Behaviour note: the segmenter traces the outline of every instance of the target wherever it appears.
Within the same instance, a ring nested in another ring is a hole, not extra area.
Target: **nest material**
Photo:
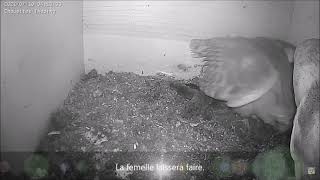
[[[70,92],[63,105],[54,115],[51,119],[60,123],[51,131],[57,131],[59,134],[52,134],[44,137],[38,150],[49,152],[62,152],[69,154],[68,158],[79,158],[72,154],[76,152],[141,152],[141,156],[144,156],[142,152],[215,152],[219,153],[232,152],[250,152],[254,153],[266,151],[280,144],[287,144],[288,140],[286,136],[276,136],[273,129],[260,121],[242,117],[235,113],[223,103],[204,95],[192,85],[187,86],[184,81],[178,81],[165,76],[141,76],[131,73],[119,73],[111,72],[99,76],[94,70],[82,78]],[[94,164],[103,164],[107,162],[108,157],[99,156],[98,158],[89,156]]]
[[[248,123],[253,123],[253,119],[241,117],[222,103],[204,95],[200,95],[198,90],[183,85],[184,81],[179,81],[166,77],[141,76],[131,73],[119,73],[109,72],[105,76],[99,75],[90,78],[86,77],[72,89],[60,110],[53,114],[52,120],[57,124],[55,130],[62,133],[49,144],[55,143],[55,150],[83,151],[84,147],[88,151],[157,151],[161,150],[170,151],[258,151],[269,145],[270,134],[275,132],[266,125],[258,121],[256,128],[263,125],[263,129],[267,128],[271,132],[263,132],[264,139],[257,141],[253,141],[260,136],[251,129],[252,134],[248,133]],[[193,98],[198,95],[201,98]],[[64,148],[63,144],[68,144]]]

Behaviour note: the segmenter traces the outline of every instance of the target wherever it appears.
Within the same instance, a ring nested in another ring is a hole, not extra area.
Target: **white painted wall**
[[[45,132],[48,121],[49,114],[62,103],[72,86],[71,80],[74,83],[79,80],[80,75],[84,69],[83,62],[82,5],[82,1],[63,1],[63,6],[56,9],[56,15],[16,14],[5,14],[3,10],[9,8],[4,6],[5,1],[1,1],[1,152],[26,151],[32,151],[36,146],[41,135]],[[27,7],[23,7],[19,9],[24,9]]]
[[[136,73],[153,74],[159,71],[163,71],[173,73],[179,77],[187,78],[199,72],[187,73],[187,74],[177,70],[176,65],[182,63],[191,65],[200,61],[190,57],[189,47],[189,41],[194,38],[207,38],[217,36],[235,35],[248,36],[263,36],[276,38],[285,40],[288,39],[289,32],[292,19],[293,5],[291,1],[221,1],[136,1],[132,2],[118,1],[98,1],[94,2],[85,0],[84,7],[84,55],[86,71],[96,68],[101,72],[106,72],[110,70],[117,71],[131,71]]]

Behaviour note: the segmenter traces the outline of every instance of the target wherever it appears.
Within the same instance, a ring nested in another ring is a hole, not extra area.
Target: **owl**
[[[218,37],[209,39],[193,39],[190,43],[190,47],[193,57],[199,58],[203,58],[203,64],[199,79],[199,87],[202,92],[215,99],[224,101],[226,105],[232,108],[237,112],[244,116],[249,116],[259,118],[269,125],[271,125],[281,132],[285,132],[292,127],[293,118],[296,110],[294,99],[292,79],[293,69],[293,55],[295,51],[295,46],[283,41],[261,37],[252,38],[238,37]]]

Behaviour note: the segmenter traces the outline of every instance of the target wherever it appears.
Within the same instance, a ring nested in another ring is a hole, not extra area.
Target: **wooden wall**
[[[313,38],[319,38],[319,0],[308,0],[304,1],[298,0],[294,2],[294,7],[293,11],[292,22],[290,30],[290,35],[288,39],[292,42],[296,44],[306,39]]]
[[[12,14],[4,13],[4,9],[20,9],[18,8],[11,8],[4,5],[5,1],[1,1],[1,152],[21,152],[34,151],[40,139],[46,132],[50,113],[62,104],[72,86],[80,79],[80,74],[84,71],[83,58],[82,5],[82,1],[64,1],[62,7],[56,8],[56,15],[16,14]],[[29,7],[32,10],[36,8]]]
[[[206,38],[218,36],[238,35],[243,36],[263,36],[276,38],[285,40],[289,40],[294,7],[293,1],[257,1],[247,0],[227,1],[223,0],[221,1],[130,1],[85,1],[84,6],[84,59],[86,71],[96,68],[99,72],[103,73],[110,70],[117,71],[129,71],[137,73],[152,74],[161,71],[171,73],[178,77],[185,78],[191,77],[198,73],[198,68],[191,72],[182,72],[177,69],[177,64],[181,64],[191,65],[199,63],[199,59],[195,59],[191,58],[189,50],[189,41],[194,38]]]

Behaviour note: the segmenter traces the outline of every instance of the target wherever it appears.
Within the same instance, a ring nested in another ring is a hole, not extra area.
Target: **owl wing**
[[[203,58],[204,63],[200,77],[199,85],[201,90],[207,95],[213,98],[226,101],[226,104],[230,107],[238,107],[247,104],[256,100],[272,88],[279,77],[279,73],[271,61],[270,56],[262,49],[258,45],[255,40],[247,38],[225,38],[199,39],[195,39],[191,40],[190,47],[192,54],[193,52],[194,57]]]

